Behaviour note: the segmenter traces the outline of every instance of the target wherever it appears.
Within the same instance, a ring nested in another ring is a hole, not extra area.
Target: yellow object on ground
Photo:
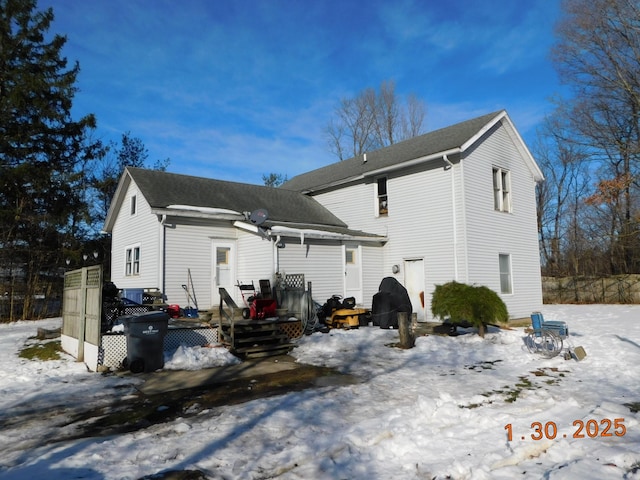
[[[330,318],[327,322],[327,325],[331,328],[345,328],[343,329],[357,328],[361,325],[360,316],[369,316],[369,310],[362,308],[354,308],[352,309],[338,309],[333,312]]]

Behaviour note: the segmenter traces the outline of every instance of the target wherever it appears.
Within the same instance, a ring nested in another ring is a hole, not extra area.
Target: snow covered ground
[[[364,379],[362,383],[313,389],[209,410],[126,434],[56,441],[69,427],[59,420],[87,403],[98,405],[133,394],[139,378],[94,374],[72,359],[42,362],[21,359],[16,355],[38,326],[59,327],[60,319],[0,325],[0,479],[134,479],[171,470],[200,470],[213,479],[509,479],[518,478],[575,479],[640,479],[640,379],[640,306],[562,306],[544,307],[544,318],[568,321],[573,346],[583,346],[588,354],[584,360],[545,359],[527,352],[523,343],[523,328],[491,331],[484,340],[472,333],[453,337],[434,336],[420,337],[411,351],[387,346],[397,341],[397,332],[370,327],[304,337],[292,354],[301,362],[335,367]],[[214,359],[183,351],[166,368],[193,368],[193,362],[212,365],[231,361],[219,348]],[[55,420],[46,420],[53,409],[58,412]]]

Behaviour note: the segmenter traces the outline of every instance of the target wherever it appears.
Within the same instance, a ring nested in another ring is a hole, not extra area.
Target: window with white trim
[[[356,263],[356,250],[347,248],[345,251],[345,260],[346,264],[353,265],[357,264]]]
[[[125,276],[132,276],[140,274],[140,246],[133,246],[127,248],[125,252]]]
[[[376,187],[377,207],[377,215],[380,216],[388,215],[388,205],[387,182],[387,177],[382,177],[377,179]]]
[[[500,287],[501,294],[512,294],[513,292],[512,278],[511,267],[511,256],[508,254],[499,254]]]
[[[510,176],[510,172],[501,168],[495,167],[493,169],[494,208],[496,211],[507,212],[511,212],[511,199]]]
[[[130,198],[130,215],[132,216],[136,215],[137,211],[137,197],[136,195],[132,195]]]

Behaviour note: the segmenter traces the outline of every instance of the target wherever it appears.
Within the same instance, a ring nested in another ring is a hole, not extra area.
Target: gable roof
[[[258,209],[266,209],[269,214],[269,221],[309,225],[319,225],[337,227],[347,227],[344,223],[314,199],[291,190],[212,179],[138,168],[127,167],[122,177],[105,223],[105,231],[111,231],[117,210],[121,207],[123,194],[131,179],[154,211],[168,210],[197,211],[197,207],[201,207],[203,212],[216,210],[243,217],[244,212],[252,212]]]
[[[281,187],[307,193],[335,186],[410,165],[410,164],[440,158],[444,155],[450,155],[462,153],[471,146],[494,125],[503,120],[509,123],[516,135],[516,142],[520,151],[532,170],[535,180],[542,180],[542,174],[530,153],[511,122],[505,110],[501,110],[399,142],[390,146],[342,161],[299,175],[284,183]]]

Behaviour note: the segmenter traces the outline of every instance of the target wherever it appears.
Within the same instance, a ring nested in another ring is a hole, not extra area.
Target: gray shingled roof
[[[367,162],[363,163],[363,156],[359,156],[332,164],[297,176],[284,183],[282,188],[299,191],[309,191],[317,188],[360,176],[369,172],[399,164],[414,159],[431,155],[461,147],[493,119],[505,110],[501,110],[412,138],[372,152],[367,152]]]
[[[250,212],[262,208],[268,210],[270,221],[292,223],[304,225],[320,225],[340,227],[347,227],[344,223],[314,199],[295,191],[283,189],[204,178],[144,169],[128,167],[127,170],[145,198],[153,208],[165,208],[171,205],[184,205],[225,209],[241,212]]]

